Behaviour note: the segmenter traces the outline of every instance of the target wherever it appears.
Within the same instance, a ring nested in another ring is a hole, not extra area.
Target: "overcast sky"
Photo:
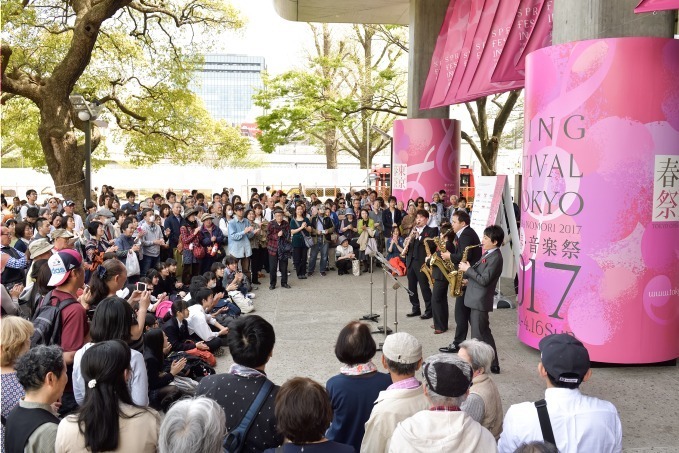
[[[312,36],[306,23],[286,21],[275,12],[272,0],[231,0],[233,5],[240,10],[247,21],[245,29],[240,33],[230,33],[225,36],[223,47],[214,50],[220,53],[227,53],[244,54],[264,57],[270,74],[278,74],[301,64],[305,54],[303,50],[312,44]]]

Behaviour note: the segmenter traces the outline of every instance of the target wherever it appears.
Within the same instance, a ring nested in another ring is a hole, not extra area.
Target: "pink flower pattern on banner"
[[[616,38],[569,43],[538,50],[527,56],[526,75],[525,130],[521,232],[522,257],[518,317],[518,339],[535,348],[542,337],[553,332],[571,332],[587,345],[592,360],[613,363],[650,363],[679,358],[679,216],[657,218],[654,190],[659,180],[657,161],[666,161],[664,179],[669,184],[678,180],[669,174],[679,165],[679,41],[659,38]],[[678,197],[676,185],[664,191],[665,201]],[[668,203],[674,216],[679,209]]]

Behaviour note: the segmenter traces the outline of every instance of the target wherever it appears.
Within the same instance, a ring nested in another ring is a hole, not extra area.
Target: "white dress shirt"
[[[622,452],[622,429],[620,420],[615,406],[610,402],[581,394],[580,389],[548,388],[545,392],[545,399],[557,447],[561,453],[595,452],[599,453]],[[510,453],[523,443],[543,440],[536,407],[533,402],[524,402],[510,407],[504,419],[503,430],[498,445],[499,453]]]
[[[215,324],[215,321],[210,314],[206,314],[201,304],[196,304],[189,306],[189,316],[187,320],[190,335],[194,333],[204,341],[208,341],[218,336],[218,333],[211,330],[208,324]]]

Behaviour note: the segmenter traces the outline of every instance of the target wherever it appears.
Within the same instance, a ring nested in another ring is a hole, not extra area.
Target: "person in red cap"
[[[41,304],[57,305],[66,300],[71,299],[77,301],[64,306],[61,312],[61,337],[59,345],[62,349],[67,370],[69,381],[62,397],[62,405],[60,409],[60,414],[68,414],[77,407],[72,389],[72,367],[76,351],[84,345],[89,334],[89,326],[85,309],[78,301],[77,291],[84,286],[85,271],[82,265],[82,257],[77,251],[70,249],[65,249],[54,254],[48,259],[48,266],[52,274],[47,286],[55,288],[46,297]]]
[[[571,334],[553,334],[542,339],[539,344],[541,359],[538,365],[538,374],[546,384],[545,399],[534,403],[528,402],[512,405],[505,416],[502,433],[498,445],[499,452],[513,452],[523,444],[541,440],[556,446],[561,453],[591,452],[612,453],[622,452],[622,433],[621,422],[616,408],[612,403],[582,394],[579,388],[582,383],[588,381],[592,374],[588,352],[584,345]],[[540,410],[545,415],[539,416]]]

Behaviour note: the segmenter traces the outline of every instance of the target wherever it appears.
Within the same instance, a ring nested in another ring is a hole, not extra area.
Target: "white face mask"
[[[155,221],[155,217],[153,214],[151,217],[150,215],[149,222],[150,223],[156,222]]]
[[[216,285],[216,283],[208,283],[207,288],[210,289],[214,288]]]
[[[226,213],[229,217],[230,216],[233,214],[233,211],[231,210],[227,210]]]

